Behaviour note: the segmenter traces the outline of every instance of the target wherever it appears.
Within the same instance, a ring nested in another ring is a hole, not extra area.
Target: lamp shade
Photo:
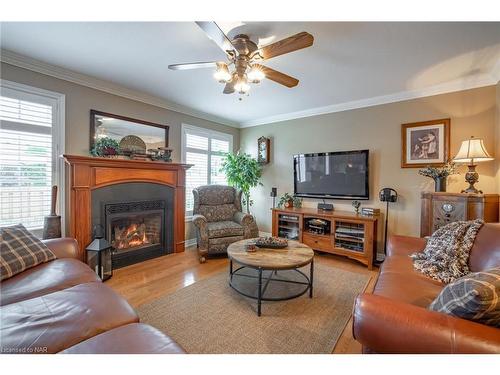
[[[470,139],[463,141],[457,154],[454,158],[453,161],[460,163],[472,163],[476,162],[489,161],[494,159],[490,156],[485,147],[482,139],[478,138],[471,137]]]
[[[222,83],[226,83],[230,81],[232,77],[230,73],[229,72],[227,64],[226,64],[222,62],[217,62],[216,65],[217,65],[217,69],[215,73],[214,72],[214,77],[218,82]]]

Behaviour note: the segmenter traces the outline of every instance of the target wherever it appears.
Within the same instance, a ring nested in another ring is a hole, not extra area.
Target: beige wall
[[[104,92],[56,78],[7,64],[1,62],[1,78],[12,81],[64,94],[66,103],[65,113],[66,117],[65,122],[65,150],[67,154],[88,155],[89,151],[89,110],[93,109],[158,123],[169,125],[169,145],[173,150],[173,161],[180,162],[181,156],[181,124],[185,123],[232,134],[234,138],[234,151],[239,149],[239,129],[234,128],[147,104]],[[194,234],[191,225],[186,225],[186,238],[193,238]]]
[[[185,123],[232,134],[234,138],[234,149],[237,150],[239,146],[239,130],[234,128],[162,108],[118,96],[28,70],[7,64],[1,62],[1,78],[12,81],[64,94],[66,98],[66,154],[88,155],[89,147],[89,111],[92,109],[168,125],[170,126],[169,135],[170,142],[169,146],[173,149],[173,161],[180,162],[181,154],[181,124]]]
[[[240,136],[241,150],[256,156],[257,139],[261,136],[271,137],[271,163],[264,167],[262,182],[264,186],[254,189],[252,196],[255,202],[252,212],[256,215],[260,230],[271,231],[271,217],[269,209],[272,203],[269,194],[272,186],[278,187],[278,195],[288,192],[293,192],[293,177],[292,156],[299,153],[370,149],[370,190],[371,200],[362,204],[367,206],[383,207],[377,198],[378,191],[383,187],[393,187],[399,192],[400,201],[391,205],[389,232],[407,235],[419,235],[420,211],[420,191],[433,189],[433,181],[417,174],[418,169],[411,168],[404,169],[400,168],[401,156],[401,124],[450,117],[451,121],[451,157],[457,152],[461,141],[466,139],[472,135],[484,138],[487,149],[499,156],[500,152],[495,145],[495,118],[496,92],[495,86],[476,89],[424,98],[276,123],[242,129]],[[495,162],[479,164],[480,180],[477,187],[488,193],[498,192],[500,184],[496,175],[497,169]],[[459,169],[462,174],[449,179],[449,191],[456,192],[465,186],[464,177],[465,165]],[[337,210],[353,210],[349,201],[336,200],[332,202]],[[315,207],[319,200],[305,199],[303,205]]]

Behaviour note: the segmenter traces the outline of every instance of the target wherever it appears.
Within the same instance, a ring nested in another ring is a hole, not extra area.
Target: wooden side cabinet
[[[499,222],[499,194],[475,194],[455,193],[433,192],[422,192],[421,197],[421,237],[430,235],[442,226],[455,221],[466,220],[482,219],[486,222]]]
[[[364,216],[349,212],[335,211],[330,212],[309,208],[285,208],[281,209],[273,209],[272,235],[302,242],[315,250],[349,257],[366,265],[369,269],[373,269],[373,264],[376,254],[377,216]]]

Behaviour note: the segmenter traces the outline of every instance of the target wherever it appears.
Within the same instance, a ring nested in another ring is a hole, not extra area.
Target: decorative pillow
[[[428,309],[445,313],[458,317],[500,328],[500,267],[488,271],[472,273],[456,280],[455,282],[448,284],[431,304]]]
[[[46,262],[57,259],[50,249],[24,227],[22,224],[12,226],[0,228],[0,237],[1,241],[0,254],[0,272],[1,280],[9,278],[25,270]]]

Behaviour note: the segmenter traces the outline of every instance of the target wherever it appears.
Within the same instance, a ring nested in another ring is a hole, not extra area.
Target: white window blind
[[[0,97],[0,226],[22,223],[29,229],[37,229],[43,227],[43,219],[50,211],[51,187],[53,179],[53,168],[54,164],[52,128],[53,122],[53,106],[6,96],[2,93]]]
[[[210,184],[227,184],[226,176],[220,170],[225,153],[232,151],[233,136],[230,135],[188,125],[183,125],[182,136],[182,145],[183,153],[182,158],[183,162],[195,165],[187,170],[186,179],[186,214],[191,216],[193,209],[193,199],[192,190],[198,186]]]

